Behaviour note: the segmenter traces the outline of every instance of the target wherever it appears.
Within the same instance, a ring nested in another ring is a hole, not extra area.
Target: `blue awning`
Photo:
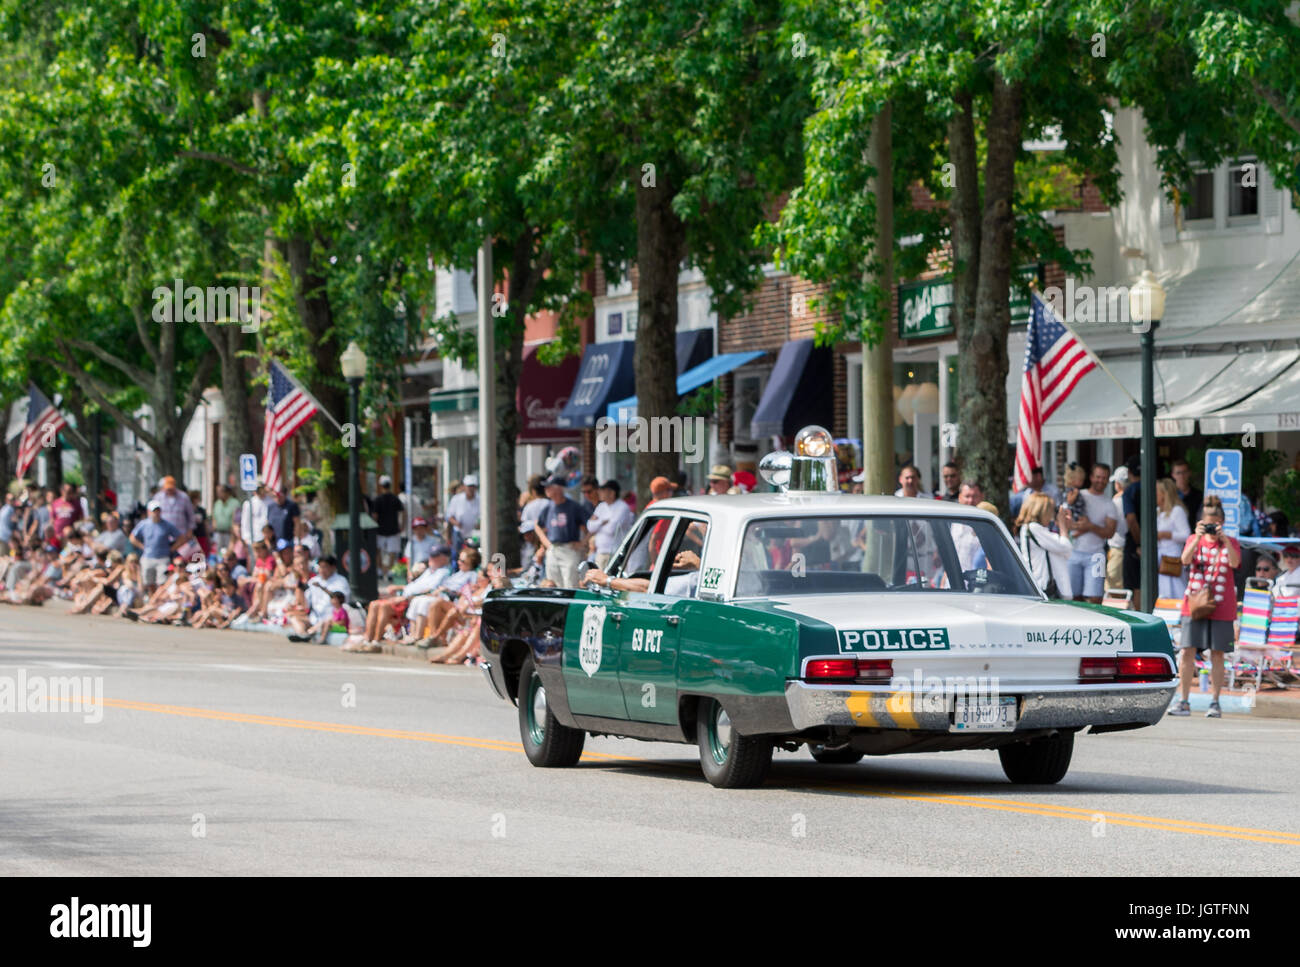
[[[713,358],[682,373],[677,380],[677,395],[681,396],[710,382],[722,375],[735,369],[763,355],[763,351],[722,354]],[[607,405],[607,415],[610,420],[617,423],[626,422],[636,416],[637,396],[631,396]]]
[[[830,428],[833,421],[833,353],[829,347],[816,348],[812,339],[787,342],[783,345],[751,422],[751,436],[755,439],[777,436],[794,436],[803,425],[816,424]]]
[[[566,405],[555,421],[559,428],[589,428],[594,426],[598,417],[604,413],[609,399],[625,397],[634,390],[634,343],[628,339],[589,345],[584,352],[578,376]]]

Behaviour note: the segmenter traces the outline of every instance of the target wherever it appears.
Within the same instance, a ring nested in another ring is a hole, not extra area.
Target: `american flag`
[[[51,441],[55,433],[66,426],[66,421],[61,414],[33,383],[29,385],[29,404],[26,425],[20,441],[16,469],[16,477],[21,479],[31,465],[40,449],[47,441]]]
[[[1013,488],[1018,491],[1029,485],[1032,468],[1041,465],[1042,427],[1087,372],[1094,368],[1095,362],[1086,348],[1055,314],[1037,292],[1032,292],[1032,315],[1029,322],[1020,404]]]
[[[279,362],[272,360],[270,367],[270,377],[262,455],[263,481],[267,488],[278,491],[282,485],[279,454],[280,447],[299,428],[318,411],[315,402]]]

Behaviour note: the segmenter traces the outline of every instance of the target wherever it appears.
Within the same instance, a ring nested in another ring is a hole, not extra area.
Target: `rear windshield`
[[[872,516],[868,517],[776,518],[753,521],[746,527],[735,594],[741,597],[875,591],[903,592],[992,593],[1039,597],[1016,552],[1001,530],[988,520],[951,517]]]

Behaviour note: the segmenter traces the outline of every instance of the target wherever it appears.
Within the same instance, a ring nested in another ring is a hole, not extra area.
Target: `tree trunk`
[[[638,291],[638,328],[636,336],[634,364],[638,419],[646,421],[645,443],[636,452],[636,492],[641,509],[651,500],[650,481],[661,475],[675,481],[679,459],[677,452],[656,452],[655,442],[662,436],[656,428],[674,425],[655,421],[673,417],[676,409],[676,332],[678,317],[678,275],[684,247],[684,225],[670,207],[674,192],[671,173],[659,168],[656,186],[638,185],[636,198]]]
[[[312,241],[302,236],[294,236],[284,242],[284,253],[294,284],[295,299],[300,317],[309,335],[316,375],[309,388],[322,407],[340,422],[346,413],[347,392],[338,385],[341,380],[339,359],[341,352],[324,279],[312,265]],[[347,472],[335,473],[327,498],[329,509],[346,507],[348,492]],[[334,431],[321,427],[319,431],[325,435]],[[355,431],[360,435],[364,430],[358,426]],[[327,374],[335,380],[327,382]]]
[[[1021,144],[1023,90],[1019,84],[1008,84],[995,73],[987,131],[988,144],[985,171],[985,196],[980,230],[979,263],[973,330],[969,340],[969,353],[962,351],[962,413],[967,423],[964,478],[978,482],[986,493],[1002,504],[1009,487],[1005,383],[1008,369],[1007,342],[1010,319],[1009,299],[1015,226],[1013,204],[1015,186],[1014,163]]]
[[[224,457],[217,466],[218,480],[229,483],[235,473],[234,462],[240,453],[255,453],[248,411],[249,398],[248,387],[248,375],[244,360],[238,355],[243,346],[243,333],[238,325],[219,325],[204,320],[200,325],[216,352],[220,363],[222,399],[225,416],[222,421],[222,432],[225,440]]]
[[[968,447],[975,446],[975,433],[967,419],[975,402],[983,393],[972,351],[973,338],[975,333],[976,295],[980,263],[980,196],[972,100],[969,92],[959,91],[954,97],[957,110],[948,126],[948,143],[954,171],[953,191],[949,211],[951,222],[951,254],[954,300],[952,309],[958,345],[958,413],[954,414],[958,429],[955,445],[956,459],[966,472]],[[991,499],[1002,492],[994,487],[987,492]]]
[[[893,286],[893,260],[892,105],[887,101],[874,120],[869,147],[869,163],[876,171],[871,189],[876,201],[876,239],[877,283],[886,295],[881,319],[871,320],[880,327],[875,342],[869,339],[864,326],[862,377],[862,402],[863,492],[867,494],[888,494],[894,491],[893,402],[892,331],[889,294]]]

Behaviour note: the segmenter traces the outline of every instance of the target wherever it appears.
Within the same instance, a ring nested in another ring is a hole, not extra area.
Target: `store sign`
[[[954,298],[952,279],[934,279],[928,281],[904,283],[898,286],[898,334],[900,339],[914,339],[955,334],[955,324],[952,313]],[[1030,300],[1020,287],[1013,286],[1010,294],[1011,326],[1027,325],[1031,314]],[[1039,265],[1021,267],[1019,274],[1023,283],[1041,282]]]

